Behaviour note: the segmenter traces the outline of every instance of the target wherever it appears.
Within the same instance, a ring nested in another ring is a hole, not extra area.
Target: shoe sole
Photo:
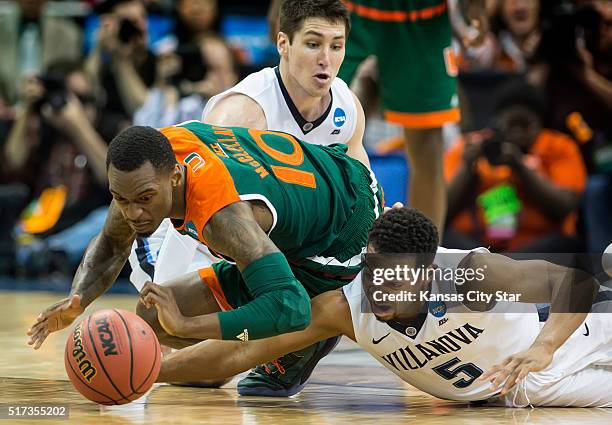
[[[320,350],[316,352],[307,362],[303,368],[303,372],[301,376],[300,383],[293,386],[287,389],[280,389],[276,390],[265,386],[247,387],[242,387],[238,386],[237,391],[239,395],[244,396],[282,397],[290,397],[298,394],[303,390],[315,367],[321,359],[328,355],[338,344],[342,336],[336,336],[328,339]]]

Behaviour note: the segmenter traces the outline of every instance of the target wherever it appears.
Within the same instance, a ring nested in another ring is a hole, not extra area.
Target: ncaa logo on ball
[[[336,108],[334,112],[333,121],[335,126],[337,127],[341,127],[346,121],[346,115],[343,109],[339,108]]]
[[[429,302],[429,310],[432,315],[439,318],[444,316],[447,312],[447,308],[444,302],[440,301]]]

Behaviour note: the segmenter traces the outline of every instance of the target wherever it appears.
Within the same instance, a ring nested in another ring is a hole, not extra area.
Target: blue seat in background
[[[408,205],[406,189],[409,177],[409,172],[405,156],[400,154],[380,156],[371,154],[369,156],[371,165],[377,179],[384,190],[385,204],[389,206],[398,201]]]

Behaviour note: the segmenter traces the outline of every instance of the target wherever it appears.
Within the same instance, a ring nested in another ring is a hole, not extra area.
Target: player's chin
[[[136,236],[139,238],[149,238],[154,232],[154,230],[151,231],[137,232],[136,231]]]
[[[372,304],[372,311],[375,316],[378,320],[383,322],[391,320],[395,317],[395,311],[391,306],[387,305],[376,304]]]

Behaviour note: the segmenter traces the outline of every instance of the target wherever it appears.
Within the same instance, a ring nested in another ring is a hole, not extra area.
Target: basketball
[[[96,312],[82,320],[70,334],[66,343],[64,360],[67,374],[75,388],[84,396],[90,400],[103,405],[120,405],[136,400],[149,390],[158,377],[161,364],[161,348],[156,336],[148,324],[135,314],[124,310],[112,309],[104,309]]]

